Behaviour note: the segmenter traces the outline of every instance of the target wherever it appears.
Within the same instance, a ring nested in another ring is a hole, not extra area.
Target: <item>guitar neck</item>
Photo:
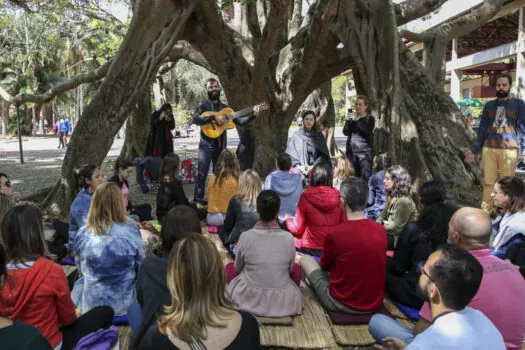
[[[229,115],[229,119],[241,118],[250,114],[253,113],[254,107],[255,106],[251,106],[249,107],[236,112],[230,116]]]

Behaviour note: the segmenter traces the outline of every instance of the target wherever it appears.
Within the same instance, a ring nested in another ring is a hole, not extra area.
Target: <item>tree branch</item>
[[[394,8],[396,16],[396,22],[398,26],[405,24],[411,21],[419,18],[437,9],[448,0],[405,0],[404,2],[394,5]]]
[[[172,49],[168,55],[169,60],[176,63],[180,59],[184,59],[202,67],[209,71],[213,71],[213,68],[203,55],[192,47],[188,42],[184,41],[179,41]]]
[[[103,78],[106,74],[113,61],[114,60],[108,60],[105,64],[90,72],[79,74],[66,81],[56,85],[44,93],[36,95],[34,94],[22,94],[15,96],[11,96],[7,91],[0,87],[0,96],[7,102],[18,105],[29,102],[38,103],[44,103],[49,101],[59,94],[68,91],[82,84],[95,82]]]
[[[435,36],[434,34],[429,32],[415,33],[410,31],[404,30],[399,33],[401,37],[413,42],[427,42],[432,40]]]
[[[292,37],[296,35],[300,28],[302,23],[303,18],[302,15],[302,6],[303,0],[294,0],[293,5],[293,11],[292,18],[289,24],[288,31],[288,40]]]

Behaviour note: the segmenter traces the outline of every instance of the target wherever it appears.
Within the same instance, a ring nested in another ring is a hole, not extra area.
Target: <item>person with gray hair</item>
[[[511,265],[492,255],[489,246],[489,242],[492,230],[492,223],[488,214],[482,210],[477,208],[464,207],[456,211],[449,222],[449,229],[448,242],[466,250],[479,261],[483,268],[483,277],[478,292],[470,302],[468,306],[484,313],[501,333],[504,339],[507,349],[521,349],[525,333],[525,304],[522,299],[525,294],[525,282],[519,272]],[[378,342],[390,335],[409,343],[418,335],[430,327],[435,320],[432,315],[430,305],[426,301],[420,312],[420,318],[413,331],[401,326],[398,322],[383,315],[374,315],[369,324],[369,331]]]
[[[368,190],[368,184],[363,178],[353,177],[343,181],[340,190],[340,200],[346,214],[347,220],[329,229],[325,239],[319,265],[310,255],[304,255],[300,262],[308,283],[312,288],[325,309],[342,313],[355,313],[372,312],[382,307],[385,290],[387,233],[381,225],[366,217],[363,211],[367,204]]]

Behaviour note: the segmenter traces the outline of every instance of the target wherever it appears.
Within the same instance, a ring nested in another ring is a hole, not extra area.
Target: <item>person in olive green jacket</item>
[[[401,232],[407,223],[417,219],[417,209],[416,205],[412,199],[410,194],[411,190],[411,177],[407,170],[401,166],[396,165],[389,168],[385,175],[384,182],[385,188],[388,194],[387,202],[383,211],[376,221],[382,224],[385,228],[388,234],[388,249],[393,250]]]

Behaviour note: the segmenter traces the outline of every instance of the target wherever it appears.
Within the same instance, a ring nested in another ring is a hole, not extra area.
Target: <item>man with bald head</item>
[[[448,242],[466,250],[478,260],[483,268],[483,276],[481,284],[477,293],[469,304],[472,309],[476,309],[484,313],[492,322],[503,336],[507,349],[522,349],[522,345],[525,335],[525,304],[523,300],[525,293],[525,281],[517,270],[511,265],[492,255],[489,248],[489,241],[492,230],[491,220],[488,214],[481,209],[465,207],[456,211],[449,222],[449,231]],[[369,329],[377,342],[386,337],[391,336],[402,339],[406,343],[412,342],[414,336],[424,331],[431,325],[433,321],[429,304],[425,303],[421,309],[420,318],[415,327],[413,333],[409,330],[384,318],[373,319],[369,325]],[[382,320],[382,325],[376,324],[377,320]]]

